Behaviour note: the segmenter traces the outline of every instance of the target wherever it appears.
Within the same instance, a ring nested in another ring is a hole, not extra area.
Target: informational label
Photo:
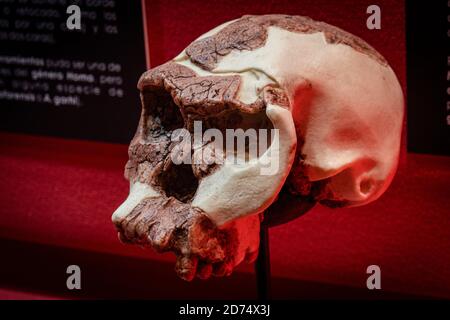
[[[141,1],[95,0],[80,0],[76,1],[56,0],[0,0],[0,130],[127,143],[133,137],[138,121],[140,112],[139,91],[135,88],[140,75],[146,70]]]
[[[407,100],[408,112],[407,116],[408,130],[407,134],[408,140],[408,150],[414,152],[450,155],[450,15],[450,1],[429,1],[425,3],[418,1],[406,1],[407,27]]]

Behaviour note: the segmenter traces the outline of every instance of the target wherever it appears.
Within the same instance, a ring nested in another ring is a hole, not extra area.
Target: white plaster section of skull
[[[130,190],[129,195],[125,201],[116,209],[112,216],[112,221],[117,223],[121,219],[128,215],[143,199],[148,198],[155,198],[161,196],[160,193],[153,189],[150,185],[142,183],[138,181],[134,183],[130,183]]]
[[[401,88],[393,71],[367,55],[359,52],[347,45],[327,43],[324,34],[320,32],[309,34],[290,32],[274,26],[268,28],[268,37],[264,46],[250,51],[233,50],[222,58],[212,72],[217,73],[244,72],[250,69],[260,70],[278,83],[288,94],[295,126],[302,132],[304,143],[301,153],[305,155],[306,174],[311,181],[329,179],[328,190],[333,195],[329,200],[345,201],[347,205],[361,205],[377,199],[386,189],[391,181],[397,166],[403,114],[403,98]],[[301,95],[311,94],[311,100],[306,104],[302,104]],[[305,92],[305,81],[311,85],[311,93]],[[240,193],[240,188],[235,190],[236,194]]]
[[[193,200],[192,205],[203,210],[208,217],[220,226],[231,220],[244,216],[250,213],[259,213],[263,211],[274,201],[286,179],[294,160],[295,149],[297,140],[293,120],[290,111],[280,106],[269,104],[266,107],[266,114],[277,131],[269,148],[259,158],[251,160],[241,165],[234,163],[234,159],[228,159],[220,169],[201,180],[196,195]],[[274,173],[270,175],[263,175],[264,167],[275,163],[279,164]]]

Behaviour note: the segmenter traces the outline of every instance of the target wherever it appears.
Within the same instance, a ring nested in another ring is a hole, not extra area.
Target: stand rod
[[[271,296],[271,285],[270,287],[271,281],[270,258],[269,243],[269,226],[265,223],[261,223],[260,236],[259,253],[256,261],[255,266],[257,285],[257,294],[258,300],[269,300]]]

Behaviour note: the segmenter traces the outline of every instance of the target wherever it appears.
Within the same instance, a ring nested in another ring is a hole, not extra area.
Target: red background
[[[128,184],[123,178],[123,168],[127,158],[126,146],[101,143],[7,134],[3,132],[0,136],[0,181],[1,201],[0,238],[6,259],[2,263],[3,271],[0,280],[0,297],[44,297],[65,296],[78,297],[221,298],[253,298],[255,293],[252,266],[242,266],[231,278],[185,283],[177,279],[172,271],[174,258],[169,254],[160,255],[148,250],[120,245],[110,220],[111,213],[127,196]],[[388,191],[376,202],[360,208],[336,209],[317,207],[296,221],[270,230],[271,257],[273,277],[273,296],[277,298],[316,297],[388,297],[425,296],[450,297],[450,169],[450,158],[412,154],[404,152],[398,173]],[[403,2],[391,0],[377,1],[382,11],[382,29],[373,31],[366,29],[366,9],[373,1],[346,0],[342,1],[239,1],[235,0],[201,1],[147,0],[146,12],[151,65],[156,66],[175,56],[195,38],[217,25],[245,14],[280,13],[307,15],[317,20],[324,20],[362,37],[381,52],[388,60],[405,90],[405,39]],[[78,263],[84,272],[86,285],[80,294],[65,290],[65,266]],[[366,290],[366,267],[373,264],[380,265],[382,273],[382,291],[375,293]],[[27,269],[31,263],[40,276],[30,276]],[[38,292],[37,296],[22,292]]]

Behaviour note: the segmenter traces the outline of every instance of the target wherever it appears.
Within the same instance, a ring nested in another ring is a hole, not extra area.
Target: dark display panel
[[[95,0],[67,1],[63,0],[0,0],[0,130],[127,143],[133,136],[139,117],[140,110],[139,95],[136,85],[139,77],[146,68],[141,1]],[[81,11],[81,29],[68,30],[66,22],[74,11],[67,12],[67,8],[74,3]]]
[[[450,155],[450,52],[449,48],[450,38],[450,1],[441,0],[439,1],[406,1],[407,25],[407,71],[408,141],[408,150],[414,152]]]

